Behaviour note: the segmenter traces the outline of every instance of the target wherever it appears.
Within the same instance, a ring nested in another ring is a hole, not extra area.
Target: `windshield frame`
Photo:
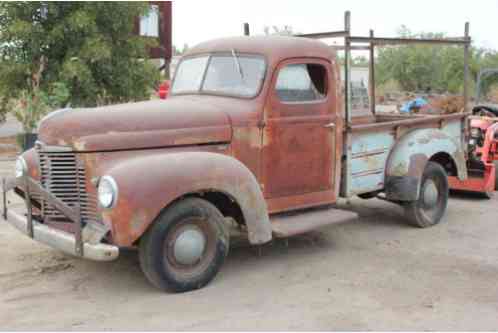
[[[198,90],[184,91],[177,93],[173,93],[171,88],[171,96],[192,95],[206,95],[228,97],[243,99],[253,99],[259,96],[265,83],[268,73],[268,62],[265,55],[258,53],[239,52],[235,50],[237,57],[250,57],[262,59],[264,64],[263,75],[255,94],[246,96],[238,94],[228,93],[224,93],[208,90],[203,90],[204,85],[208,70],[213,56],[221,56],[232,57],[232,51],[219,51],[203,53],[198,53],[182,57],[176,68],[174,76],[170,87],[173,88],[177,77],[178,69],[185,60],[194,59],[192,58],[208,57],[199,88]]]

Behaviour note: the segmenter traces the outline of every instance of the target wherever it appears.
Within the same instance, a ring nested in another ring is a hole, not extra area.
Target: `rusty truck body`
[[[376,44],[408,41],[351,36],[347,15],[345,31],[293,37],[234,37],[205,42],[191,49],[182,59],[175,74],[168,99],[86,109],[66,109],[49,114],[40,124],[37,146],[21,155],[16,164],[16,177],[4,181],[4,214],[7,221],[34,239],[76,256],[103,261],[117,258],[121,247],[138,246],[141,266],[150,283],[164,290],[185,291],[204,286],[215,276],[228,252],[230,235],[226,221],[236,222],[246,232],[249,244],[264,244],[276,237],[288,237],[326,225],[355,219],[356,213],[333,208],[339,197],[379,197],[404,206],[409,220],[421,228],[439,223],[445,211],[448,197],[447,174],[463,179],[467,176],[465,157],[466,114],[397,116],[375,114],[358,118],[351,116],[347,69],[345,91],[341,88],[336,51],[315,37],[344,36],[347,66],[354,42],[369,43],[371,50]],[[12,190],[25,199],[27,214],[21,214],[7,207],[5,193]],[[447,41],[468,47],[469,37]]]

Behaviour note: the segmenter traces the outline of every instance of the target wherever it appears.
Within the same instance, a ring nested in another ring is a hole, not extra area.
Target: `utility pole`
[[[164,64],[165,76],[170,80],[170,66],[172,58],[172,15],[172,5],[173,1],[165,1],[164,4],[164,8],[162,21],[164,34],[165,34],[162,41],[164,49]]]

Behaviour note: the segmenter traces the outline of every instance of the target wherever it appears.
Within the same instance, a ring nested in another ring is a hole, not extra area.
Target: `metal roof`
[[[274,65],[283,59],[301,57],[312,57],[328,59],[333,59],[335,56],[335,52],[331,47],[320,41],[301,37],[279,36],[241,36],[239,37],[233,37],[211,40],[197,45],[189,50],[185,55],[187,56],[204,53],[217,52],[230,52],[234,50],[238,53],[253,53],[265,55],[270,65]]]

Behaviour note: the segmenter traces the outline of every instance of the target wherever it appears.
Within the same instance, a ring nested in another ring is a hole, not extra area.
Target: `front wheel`
[[[449,193],[449,189],[446,171],[444,170],[442,166],[434,162],[428,162],[423,172],[418,200],[405,204],[405,213],[410,222],[416,226],[423,228],[432,226],[438,224],[446,211]]]
[[[155,286],[163,291],[183,292],[201,288],[213,279],[221,267],[229,250],[229,233],[225,225],[223,216],[217,208],[207,201],[199,198],[186,198],[174,204],[161,214],[155,222],[144,235],[140,241],[139,252],[140,265],[147,279]]]

